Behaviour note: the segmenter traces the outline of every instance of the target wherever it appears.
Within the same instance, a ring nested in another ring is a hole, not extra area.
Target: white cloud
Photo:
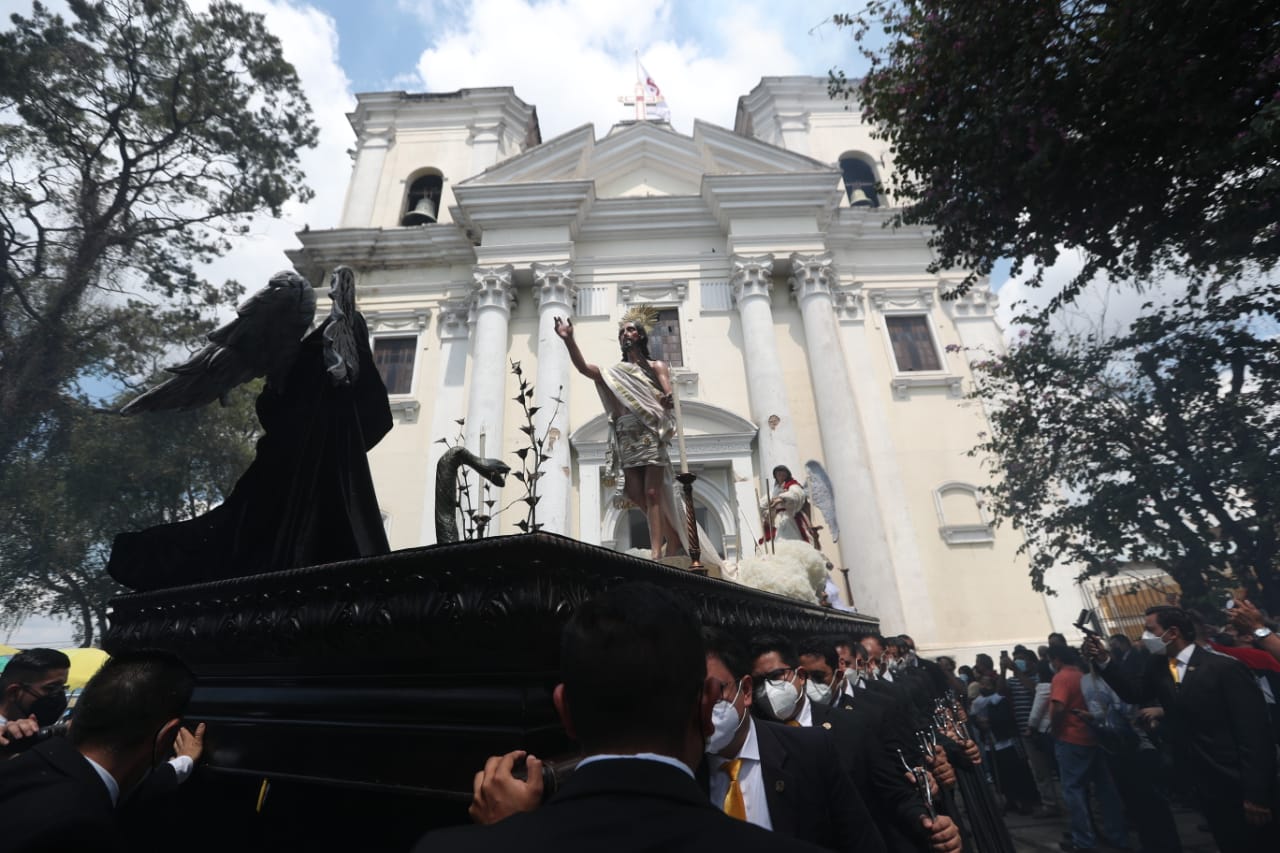
[[[732,127],[738,97],[750,91],[763,76],[824,72],[831,63],[822,58],[838,50],[848,55],[851,39],[824,26],[811,40],[819,48],[803,60],[787,44],[785,35],[801,35],[826,17],[825,4],[755,5],[698,4],[693,12],[685,4],[644,0],[624,4],[591,0],[476,0],[472,4],[404,3],[417,11],[434,40],[417,61],[422,89],[437,92],[484,86],[512,86],[521,98],[537,107],[544,140],[590,121],[601,136],[615,123],[632,117],[631,110],[618,102],[618,96],[629,94],[635,78],[633,50],[641,50],[641,61],[665,94],[676,130],[688,133],[695,117]]]
[[[264,14],[268,28],[281,42],[284,56],[296,68],[319,129],[319,143],[316,148],[299,152],[302,167],[316,196],[308,203],[289,202],[279,219],[263,218],[254,223],[252,233],[235,241],[234,249],[207,268],[206,276],[212,280],[238,279],[251,293],[261,287],[274,272],[290,267],[284,252],[298,244],[294,234],[308,224],[313,228],[329,228],[337,225],[350,173],[350,160],[345,151],[353,145],[352,132],[344,115],[356,105],[350,83],[338,60],[338,33],[332,17],[310,5],[280,0],[238,0],[246,9]],[[208,3],[192,2],[196,9]]]
[[[1139,285],[1131,281],[1116,282],[1097,274],[1072,302],[1058,309],[1052,320],[1053,329],[1065,332],[1100,332],[1108,336],[1124,331],[1140,316],[1148,303],[1167,305],[1186,293],[1188,283],[1185,278],[1167,272]],[[1019,276],[1012,277],[999,288],[1000,303],[996,314],[1009,340],[1020,331],[1015,318],[1045,308],[1058,293],[1083,270],[1085,260],[1082,251],[1059,247],[1061,253],[1056,263],[1047,269],[1041,286],[1032,288],[1028,283],[1033,273],[1029,260]]]

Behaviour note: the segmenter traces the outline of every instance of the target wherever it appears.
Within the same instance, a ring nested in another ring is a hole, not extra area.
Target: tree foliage
[[[234,391],[228,407],[213,406],[193,412],[162,412],[129,419],[79,406],[57,419],[40,452],[17,458],[0,472],[0,505],[7,521],[0,528],[0,609],[10,614],[49,613],[67,617],[77,626],[77,640],[89,646],[105,629],[107,600],[121,590],[104,571],[115,533],[192,518],[224,500],[251,459],[258,426],[252,403],[261,381]],[[132,393],[127,391],[112,407],[121,406]]]
[[[903,204],[893,223],[932,225],[937,268],[971,269],[963,290],[1001,258],[1015,258],[1015,274],[1029,258],[1036,284],[1064,245],[1085,250],[1085,267],[1060,296],[1069,298],[1101,271],[1116,280],[1145,276],[1160,268],[1231,279],[1243,269],[1270,269],[1280,252],[1280,6],[1248,0],[1135,0],[1128,2],[968,0],[872,0],[860,16],[836,16],[864,46],[888,37],[884,47],[863,50],[872,67],[856,84],[832,72],[832,96],[857,97],[868,120],[890,144],[895,168],[888,187]]]
[[[1024,531],[1034,587],[1044,589],[1046,571],[1058,564],[1079,564],[1082,577],[1114,574],[1127,561],[1149,561],[1166,570],[1181,586],[1188,601],[1205,601],[1211,592],[1242,587],[1273,612],[1280,612],[1280,550],[1276,541],[1280,519],[1280,337],[1264,332],[1280,308],[1280,295],[1251,292],[1205,299],[1192,294],[1167,307],[1147,306],[1145,314],[1121,335],[1062,334],[1043,320],[1029,328],[1006,353],[975,361],[976,396],[988,406],[992,432],[974,452],[988,459],[995,483],[986,490],[994,513]]]
[[[102,375],[126,382],[147,375],[145,360],[169,345],[168,322],[192,322],[210,307],[230,303],[239,293],[237,285],[218,287],[201,281],[194,268],[229,247],[228,236],[246,231],[253,216],[266,210],[277,216],[289,198],[309,198],[298,164],[298,150],[315,144],[316,132],[298,77],[261,18],[227,2],[213,2],[205,14],[194,14],[182,0],[70,0],[70,21],[35,4],[29,17],[13,16],[12,28],[0,33],[0,463],[39,444],[81,380]]]
[[[115,532],[191,517],[223,499],[249,460],[256,426],[247,390],[228,408],[126,420],[94,411],[101,397],[137,386],[201,340],[244,291],[236,281],[213,285],[199,276],[198,268],[226,250],[259,214],[279,215],[287,201],[309,199],[298,162],[298,152],[315,144],[317,132],[297,75],[259,15],[223,1],[196,15],[183,0],[69,0],[65,19],[38,4],[0,33],[0,516],[0,611],[15,613],[49,612],[72,617],[82,641],[91,643],[101,634],[107,598],[117,589],[102,571]],[[133,395],[125,390],[110,405]]]

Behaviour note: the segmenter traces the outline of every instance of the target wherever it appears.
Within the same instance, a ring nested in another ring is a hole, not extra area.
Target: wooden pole
[[[705,576],[707,571],[700,562],[701,550],[693,499],[693,484],[697,478],[696,474],[686,471],[680,474],[675,478],[682,484],[685,508],[688,545],[688,551],[691,562],[690,571]]]

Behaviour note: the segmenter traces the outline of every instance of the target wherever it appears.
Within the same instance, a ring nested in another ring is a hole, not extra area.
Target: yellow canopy
[[[70,658],[71,664],[68,679],[68,688],[72,690],[81,689],[106,661],[109,657],[105,651],[95,648],[61,649]]]

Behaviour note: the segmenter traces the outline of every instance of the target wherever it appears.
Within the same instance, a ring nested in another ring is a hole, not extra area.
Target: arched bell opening
[[[419,226],[437,223],[443,188],[443,176],[437,169],[427,169],[411,181],[406,197],[405,211],[400,221],[401,226]]]

